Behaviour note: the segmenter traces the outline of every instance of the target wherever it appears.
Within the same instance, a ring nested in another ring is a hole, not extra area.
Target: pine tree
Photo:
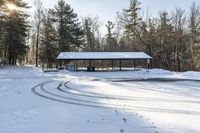
[[[191,61],[192,66],[192,70],[200,69],[200,53],[199,55],[200,51],[200,47],[199,49],[200,41],[200,7],[198,6],[194,3],[193,3],[190,9],[190,20],[189,24],[190,36],[190,43],[191,57],[192,57]]]
[[[52,68],[56,61],[56,49],[57,51],[56,44],[56,39],[55,41],[56,35],[56,31],[53,25],[50,11],[45,11],[45,12],[42,18],[41,29],[41,43],[39,53],[39,58],[41,63],[42,61],[42,64],[49,68]]]
[[[0,0],[0,59],[2,60],[4,57],[3,58],[4,54],[5,45],[4,42],[4,37],[5,23],[5,19],[4,21],[5,15],[3,11],[3,0]]]
[[[159,40],[158,43],[159,43],[158,52],[159,64],[162,65],[160,64],[164,65],[161,67],[164,67],[168,69],[172,68],[171,67],[171,65],[172,61],[171,63],[172,51],[171,53],[172,49],[172,40],[173,36],[172,32],[173,28],[172,26],[167,12],[161,12],[160,17],[159,23],[161,23],[158,26],[158,36],[157,36]]]
[[[57,35],[58,41],[58,54],[61,52],[65,51],[69,51],[76,48],[81,46],[83,43],[83,37],[84,33],[82,29],[81,28],[80,23],[77,17],[77,13],[76,15],[73,10],[64,0],[60,0],[54,8],[54,9],[51,10],[52,16],[53,14],[53,19],[57,26],[58,37]]]
[[[27,3],[26,3],[21,0],[16,1],[14,0],[6,0],[8,1],[4,1],[3,8],[3,12],[5,15],[5,21],[4,38],[5,36],[4,45],[4,55],[7,59],[10,65],[16,65],[18,59],[19,61],[23,60],[27,50],[26,41],[27,32],[29,25],[28,27],[28,23],[27,19],[29,16],[25,13],[24,13],[23,9],[28,8],[29,8]]]
[[[139,15],[140,9],[141,11],[140,4],[142,3],[137,0],[130,0],[130,5],[129,9],[126,9],[125,12],[126,16],[124,20],[126,21],[125,24],[125,31],[129,36],[130,34],[130,36],[132,40],[132,46],[131,50],[137,50],[137,47],[139,47],[134,45],[137,44],[138,40],[141,39],[140,36],[141,27],[142,19]]]
[[[91,25],[89,23],[89,19],[85,19],[84,22],[85,20],[84,25],[84,29],[86,37],[86,46],[87,44],[86,48],[87,46],[86,50],[89,51],[93,52],[92,51],[94,52],[95,50],[95,37],[94,33],[92,33],[91,29]]]
[[[118,48],[117,46],[117,42],[114,36],[113,30],[114,28],[114,24],[110,21],[108,21],[106,25],[107,29],[106,41],[107,45],[107,50],[112,52],[116,52]]]
[[[149,50],[147,50],[149,55],[154,58],[153,59],[151,62],[151,67],[157,67],[158,63],[157,62],[157,52],[158,48],[157,33],[157,28],[155,20],[149,19],[148,24],[149,31],[148,32],[148,44],[149,44],[147,48]]]
[[[130,0],[130,6],[127,10],[126,8],[120,16],[119,14],[119,18],[121,21],[121,23],[124,23],[124,27],[125,31],[126,39],[128,39],[129,51],[140,51],[146,49],[147,49],[149,54],[151,54],[151,51],[149,41],[149,37],[147,28],[148,24],[141,19],[143,18],[139,15],[141,10],[140,5],[142,3],[137,0]]]

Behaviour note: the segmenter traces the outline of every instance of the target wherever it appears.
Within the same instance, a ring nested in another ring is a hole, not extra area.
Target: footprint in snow
[[[127,119],[125,118],[123,118],[124,123],[127,123]]]
[[[124,129],[120,129],[120,133],[124,133],[126,131]]]
[[[114,110],[116,111],[114,112],[118,114],[119,113],[118,110]]]

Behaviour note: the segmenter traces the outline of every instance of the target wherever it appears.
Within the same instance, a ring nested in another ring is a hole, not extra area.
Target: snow
[[[84,78],[97,79],[101,79],[101,80],[105,79],[122,80],[138,80],[153,79],[157,78],[172,79],[177,80],[175,79],[184,80],[200,80],[200,72],[181,72],[183,73],[176,72],[172,72],[167,70],[157,69],[145,70],[147,69],[140,69],[142,70],[132,71],[126,71],[108,72],[94,72],[90,73],[86,72],[78,72],[74,73],[68,72],[68,74],[81,77]]]
[[[200,129],[199,125],[200,121],[200,72],[190,72],[178,73],[160,69],[145,70],[137,71],[111,72],[96,72],[92,73],[84,72],[76,72],[72,73],[63,70],[58,72],[48,73],[43,73],[41,70],[30,67],[21,67],[17,68],[10,68],[0,69],[0,133],[13,133],[17,132],[22,133],[69,133],[152,133],[199,133]]]
[[[58,59],[66,59],[70,60],[72,59],[76,60],[77,59],[151,59],[151,57],[145,53],[143,52],[61,52],[57,58]]]

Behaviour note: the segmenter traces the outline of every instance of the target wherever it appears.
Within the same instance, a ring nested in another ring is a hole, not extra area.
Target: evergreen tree
[[[150,56],[151,56],[155,59],[153,61],[152,59],[151,66],[154,67],[158,67],[158,63],[157,63],[158,61],[157,56],[158,48],[157,29],[156,23],[154,19],[149,19],[148,24],[149,31],[148,32],[148,44],[149,44],[147,48],[149,50],[147,50]]]
[[[27,50],[26,41],[27,31],[29,26],[28,25],[27,19],[29,16],[25,13],[24,13],[23,9],[28,8],[29,8],[27,4],[21,0],[16,1],[14,0],[5,0],[3,6],[3,11],[5,20],[4,39],[5,37],[3,44],[4,42],[4,55],[7,59],[10,65],[16,65],[18,59],[19,60],[23,60]]]
[[[65,51],[69,51],[75,48],[80,47],[83,43],[83,37],[84,33],[82,29],[81,28],[79,20],[78,22],[77,14],[75,14],[72,8],[63,0],[59,0],[56,6],[51,10],[51,14],[52,12],[54,22],[56,22],[57,29],[58,34],[57,38],[58,38],[58,54],[61,52]]]
[[[5,33],[4,35],[5,25],[5,15],[3,11],[3,0],[0,0],[0,59],[5,57],[2,56],[4,56],[4,52],[5,46],[4,40],[5,38],[4,37]]]
[[[193,3],[190,9],[190,17],[189,21],[190,39],[190,43],[191,57],[192,70],[195,70],[200,69],[200,53],[199,55],[200,51],[200,47],[199,49],[200,41],[200,7],[198,6],[194,3]]]
[[[117,47],[117,42],[114,36],[114,34],[112,30],[114,29],[114,24],[110,21],[108,21],[107,25],[106,23],[107,31],[106,39],[107,47],[108,47],[107,50],[112,52],[116,52],[118,48]]]
[[[95,51],[95,36],[93,32],[91,30],[91,25],[89,23],[89,19],[85,19],[84,25],[84,29],[86,37],[86,41],[87,47],[86,45],[87,49],[86,47],[87,51],[92,51],[90,52]]]
[[[171,53],[173,45],[172,41],[173,36],[172,31],[173,33],[173,28],[172,26],[167,12],[162,12],[160,15],[160,23],[158,27],[158,29],[159,35],[157,36],[159,40],[158,55],[160,63],[158,64],[164,64],[162,65],[168,69],[172,68],[171,67],[172,59],[171,61],[172,55],[172,51]]]
[[[147,48],[149,54],[151,54],[151,49],[149,42],[149,33],[147,29],[148,24],[143,21],[139,14],[141,10],[140,5],[142,3],[137,0],[130,0],[130,5],[129,9],[125,9],[123,13],[124,14],[119,15],[119,19],[121,20],[121,23],[124,23],[124,27],[126,36],[126,40],[127,39],[131,41],[128,41],[129,49],[129,51],[140,51],[145,49],[146,50]]]
[[[42,64],[49,68],[52,68],[55,63],[56,59],[56,49],[57,51],[56,44],[56,39],[55,41],[56,35],[56,31],[53,25],[51,15],[49,11],[46,11],[43,16],[41,26],[41,43],[39,53],[39,58],[41,63],[42,61]]]
[[[138,46],[135,46],[139,39],[141,39],[140,37],[141,29],[142,19],[139,15],[140,9],[141,11],[140,4],[142,3],[137,0],[130,0],[130,5],[129,9],[125,9],[124,12],[125,12],[125,16],[124,16],[123,20],[125,20],[125,33],[127,33],[130,37],[130,38],[132,41],[132,47],[131,45],[130,50],[137,50],[138,48]]]

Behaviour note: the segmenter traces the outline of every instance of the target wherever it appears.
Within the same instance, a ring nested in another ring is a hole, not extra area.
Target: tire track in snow
[[[129,101],[137,101],[154,102],[168,102],[166,103],[170,102],[185,103],[195,103],[200,104],[200,101],[185,100],[181,100],[167,99],[151,98],[139,97],[123,96],[111,95],[107,96],[103,96],[103,94],[97,93],[86,91],[84,91],[77,89],[69,87],[68,84],[72,81],[68,81],[64,83],[65,88],[67,88],[67,90],[61,88],[62,87],[57,88],[58,90],[63,92],[66,93],[79,96],[83,96],[91,98],[95,98],[106,99],[114,100]],[[71,90],[75,92],[68,91],[69,90]],[[79,92],[77,93],[73,93],[76,92]]]
[[[109,109],[120,109],[128,111],[143,111],[148,112],[146,111],[155,112],[159,112],[176,113],[182,113],[187,114],[200,115],[200,112],[196,111],[177,110],[170,109],[166,109],[150,107],[134,106],[133,106],[129,104],[111,104],[96,102],[85,100],[80,99],[76,98],[68,97],[64,97],[57,94],[53,94],[52,96],[52,93],[48,91],[48,94],[44,86],[54,81],[47,81],[49,82],[44,82],[36,86],[31,89],[33,93],[39,96],[47,99],[50,100],[62,103],[75,105],[87,107],[100,108]],[[62,81],[57,88],[57,89],[61,87],[63,83]],[[65,98],[65,100],[61,100],[60,98]],[[39,92],[42,91],[43,93]],[[100,104],[102,105],[97,105]],[[74,96],[76,96],[75,94]],[[43,94],[44,93],[46,94]],[[49,95],[51,96],[48,96]]]
[[[46,99],[58,102],[63,103],[69,104],[82,106],[86,107],[101,108],[108,109],[108,107],[101,105],[93,105],[81,103],[76,102],[78,101],[81,102],[85,102],[89,103],[90,102],[91,104],[91,101],[85,101],[69,97],[63,97],[59,95],[48,92],[44,89],[44,86],[48,84],[49,83],[54,82],[52,81],[47,81],[49,82],[44,82],[40,84],[39,84],[31,89],[34,94],[36,94],[36,95]],[[61,98],[64,98],[69,100],[71,101],[62,100],[52,97],[48,96],[44,94],[43,94],[39,91],[37,90],[41,90],[46,93],[49,94],[59,97],[58,96]],[[59,83],[59,85],[58,88],[60,85]]]
[[[118,99],[116,95],[116,97],[109,97],[109,96],[113,96],[115,95],[104,96],[101,94],[95,93],[92,92],[92,93],[85,91],[80,90],[71,88],[67,85],[70,81],[63,83],[65,82],[62,82],[55,88],[53,92],[52,91],[52,90],[47,87],[44,87],[50,83],[54,82],[52,79],[51,81],[47,81],[40,84],[39,84],[31,89],[33,93],[43,98],[57,102],[74,105],[86,107],[89,107],[103,109],[122,109],[128,111],[143,111],[148,112],[146,111],[157,112],[177,113],[191,114],[196,115],[200,115],[200,112],[196,111],[176,110],[170,109],[166,109],[147,107],[133,106],[129,105],[111,104],[96,102],[92,100],[90,101],[81,99],[80,97],[96,99],[96,100],[100,98],[100,99],[117,100],[123,100],[121,99],[120,98],[121,97],[120,95]],[[152,128],[157,129],[157,127],[153,124],[151,125],[150,123],[150,126],[145,126],[141,128]],[[129,99],[129,100],[136,100],[135,97],[128,97],[133,99]],[[68,96],[63,96],[63,94],[68,94]],[[78,96],[76,92],[80,92]],[[67,88],[65,89],[61,88],[63,87]],[[143,118],[143,117],[139,115],[139,117]],[[67,90],[72,90],[71,92]],[[63,92],[62,96],[61,93],[61,92]],[[124,99],[124,100],[128,100],[128,99]],[[55,91],[58,90],[57,92]],[[79,96],[78,98],[76,97]],[[193,101],[188,101],[191,102]],[[125,106],[124,108],[122,107]]]
[[[68,89],[67,90],[60,88],[62,87],[57,88],[59,91],[70,94],[74,95],[87,97],[92,98],[97,98],[109,100],[109,99],[114,100],[129,100],[127,99],[119,97],[121,96],[116,96],[112,95],[106,96],[102,94],[91,92],[87,91],[83,91],[69,87],[67,84],[71,82],[69,81],[64,83],[64,87]],[[79,92],[77,93],[75,93],[68,91],[69,90],[71,90],[75,92]]]
[[[46,81],[41,83],[37,85],[31,89],[33,93],[40,97],[53,101],[59,102],[62,103],[74,105],[86,107],[89,107],[101,109],[108,109],[112,108],[119,109],[132,110],[133,112],[133,109],[126,109],[122,107],[118,107],[121,105],[115,104],[108,104],[114,106],[112,107],[108,107],[100,105],[93,105],[89,104],[77,103],[78,102],[82,102],[98,104],[102,104],[104,103],[95,102],[84,100],[76,99],[74,98],[61,96],[57,94],[55,94],[46,90],[45,88],[45,84],[46,85],[53,82],[52,80],[50,81]],[[150,128],[157,129],[155,128],[157,127],[152,124],[148,122],[149,124],[149,126],[145,126],[141,128]],[[67,101],[58,99],[53,97],[52,97],[45,95],[48,94],[54,96],[67,99]],[[62,81],[58,86],[56,90],[58,90],[59,87],[60,89],[63,83]],[[143,117],[137,114],[134,114],[139,118],[143,118]],[[42,94],[40,91],[42,91],[46,93],[47,94]],[[72,100],[73,101],[68,101],[68,100]],[[108,105],[107,103],[106,105]]]
[[[124,105],[116,104],[104,103],[92,101],[90,100],[91,101],[88,100],[80,99],[69,97],[64,96],[53,93],[44,88],[44,86],[40,88],[42,91],[48,94],[56,97],[65,99],[74,101],[79,102],[89,103],[98,105],[99,107],[100,105],[97,104],[104,104],[104,105],[116,107],[117,106],[118,108],[118,106],[122,108],[123,106]],[[60,83],[58,87],[57,86],[57,90],[61,90],[60,89],[63,83]],[[73,93],[69,93],[71,95],[75,95]],[[97,97],[93,97],[91,98],[95,98]],[[82,94],[81,96],[83,96]]]

